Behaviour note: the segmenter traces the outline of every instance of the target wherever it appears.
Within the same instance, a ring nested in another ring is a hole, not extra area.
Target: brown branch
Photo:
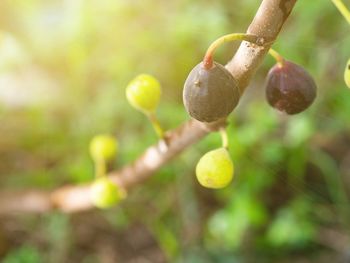
[[[243,42],[233,58],[226,66],[226,67],[237,80],[242,94],[249,83],[256,70],[262,62],[265,56],[273,42],[277,37],[283,25],[293,8],[297,0],[268,0],[262,2],[254,18],[247,31],[248,34],[255,34],[265,39],[268,44],[263,46],[257,46],[253,45],[248,42]]]
[[[221,120],[215,123],[207,124],[191,120],[174,130],[167,132],[165,139],[150,147],[135,161],[118,171],[115,171],[109,174],[110,178],[119,185],[127,189],[129,189],[151,176],[165,164],[188,147],[197,142],[209,133],[225,125],[225,120]],[[248,29],[248,33],[252,34],[256,34],[266,40],[267,44],[263,47],[258,46],[243,42],[232,60],[226,66],[238,82],[242,93],[243,93],[254,73],[260,65],[270,46],[277,37],[284,23],[297,0],[263,0],[255,17]],[[4,214],[14,212],[45,212],[53,209],[57,209],[66,212],[75,212],[89,209],[93,207],[89,197],[89,185],[73,186],[65,186],[51,192],[34,190],[15,193],[4,193],[0,194],[0,214]]]

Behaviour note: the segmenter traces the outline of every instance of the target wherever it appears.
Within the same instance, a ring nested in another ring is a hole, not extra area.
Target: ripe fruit
[[[346,66],[344,74],[344,79],[346,84],[349,89],[350,87],[350,59],[349,59]]]
[[[232,180],[234,171],[234,167],[230,156],[226,148],[221,148],[210,151],[202,156],[198,163],[196,167],[196,175],[199,182],[202,186],[209,188],[217,189],[222,188],[228,185]]]
[[[279,63],[278,63],[269,71],[266,82],[266,97],[269,104],[280,111],[290,114],[295,114],[303,111],[311,105],[316,96],[316,85],[312,77],[309,73],[300,66],[289,61],[285,60]]]
[[[150,75],[146,74],[139,75],[129,83],[126,89],[126,95],[128,100],[131,105],[137,109],[146,113],[154,112],[158,105],[160,98],[161,92],[161,88],[160,84],[157,79]]]
[[[90,193],[90,197],[92,202],[96,207],[101,208],[108,208],[116,204],[122,199],[125,197],[125,192],[118,188],[116,184],[114,184],[111,180],[106,177],[104,177],[97,179],[91,186]]]
[[[229,115],[237,105],[240,97],[238,86],[235,80],[228,70],[225,67],[218,63],[214,62],[213,66],[209,69],[205,69],[202,62],[194,67],[185,82],[183,93],[183,99],[185,107],[190,116],[200,121],[207,122],[212,122]]]
[[[98,135],[94,137],[93,138],[90,143],[90,153],[93,159],[96,160],[101,160],[99,159],[106,160],[110,160],[114,158],[115,158],[117,151],[118,145],[117,141],[113,136],[109,135]]]

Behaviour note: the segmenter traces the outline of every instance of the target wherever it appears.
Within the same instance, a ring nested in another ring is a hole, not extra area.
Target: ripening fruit
[[[92,202],[96,207],[101,208],[108,208],[115,205],[122,199],[126,196],[125,192],[122,190],[115,184],[109,179],[105,177],[101,177],[103,178],[96,179],[91,186],[90,191],[90,197]]]
[[[203,122],[212,122],[228,116],[237,105],[240,97],[238,86],[236,81],[227,69],[219,63],[214,62],[213,67],[209,69],[205,69],[202,62],[194,67],[188,76],[184,85],[183,98],[184,106],[191,117]]]
[[[161,93],[161,88],[160,84],[157,79],[150,75],[146,74],[139,75],[129,83],[126,89],[126,95],[129,102],[132,106],[141,111],[147,113],[154,112],[158,105],[160,99]]]
[[[349,59],[346,66],[344,74],[344,79],[346,84],[349,89],[350,87],[350,59]]]
[[[316,96],[316,84],[312,77],[307,71],[297,64],[285,60],[281,63],[277,63],[273,68],[271,68],[267,76],[266,83],[266,97],[269,104],[278,110],[290,114],[294,114],[302,112],[312,104]]]
[[[94,137],[93,138],[90,143],[90,153],[93,159],[96,160],[101,159],[106,160],[110,160],[114,158],[115,158],[116,154],[117,154],[118,144],[117,140],[112,136],[110,135],[98,135]]]
[[[199,182],[202,186],[209,188],[217,189],[225,187],[232,181],[234,171],[234,167],[230,156],[226,148],[220,148],[210,151],[202,156],[198,163],[196,167],[196,175]]]

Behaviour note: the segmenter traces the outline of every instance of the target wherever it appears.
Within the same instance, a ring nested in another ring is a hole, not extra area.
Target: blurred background
[[[206,152],[220,146],[220,136],[215,132],[176,158],[146,182],[133,189],[120,205],[107,211],[96,210],[70,215],[61,213],[0,215],[0,256],[5,263],[70,262],[200,262],[350,262],[350,123],[350,93],[343,81],[344,66],[350,55],[350,28],[329,0],[316,1],[299,1],[273,47],[287,58],[304,66],[314,77],[318,85],[318,97],[310,109],[298,115],[286,116],[271,109],[266,102],[263,88],[264,78],[275,61],[267,57],[229,120],[230,151],[236,168],[234,183],[219,192],[200,187],[195,178],[194,169],[199,158]],[[93,164],[88,153],[89,140],[97,133],[113,133],[120,141],[120,151],[113,167],[117,169],[134,160],[147,147],[158,140],[151,126],[143,115],[129,106],[125,97],[125,87],[130,80],[140,73],[154,74],[162,84],[163,93],[158,115],[165,129],[173,129],[189,118],[182,105],[182,87],[188,73],[200,60],[209,44],[224,33],[245,32],[261,1],[253,0],[218,1],[198,0],[161,1],[157,0],[0,0],[0,191],[15,191],[27,189],[53,189],[65,184],[76,184],[92,181],[94,175]],[[228,44],[218,50],[215,58],[224,65],[231,57],[239,44]]]

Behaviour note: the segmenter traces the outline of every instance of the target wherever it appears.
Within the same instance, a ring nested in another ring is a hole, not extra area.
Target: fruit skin
[[[350,88],[350,58],[347,62],[347,63],[344,74],[344,80],[348,88]]]
[[[316,97],[316,86],[315,82],[310,74],[300,66],[290,61],[284,61],[281,63],[277,63],[268,73],[265,85],[266,87],[266,97],[269,104],[278,110],[290,114],[296,114],[301,112],[308,108],[313,102]]]
[[[91,186],[90,193],[90,197],[92,202],[96,207],[101,208],[107,208],[111,207],[115,205],[122,199],[125,197],[125,192],[118,188],[116,184],[114,184],[111,180],[106,177],[102,177],[104,178],[99,178],[95,180]]]
[[[118,143],[116,139],[113,136],[105,134],[101,134],[103,135],[97,135],[91,140],[90,145],[90,153],[93,159],[96,160],[110,160],[112,159],[116,156],[118,148]]]
[[[230,156],[226,148],[220,148],[208,152],[202,156],[198,163],[196,167],[196,175],[197,179],[202,186],[209,188],[215,189],[219,189],[225,187],[232,181],[234,172],[234,167]]]
[[[158,106],[161,94],[161,88],[160,84],[157,79],[150,75],[146,74],[141,74],[132,80],[128,85],[126,89],[126,96],[130,104],[135,108],[143,112],[147,113],[154,112]]]
[[[201,62],[192,69],[187,78],[184,85],[183,98],[184,106],[191,117],[203,122],[212,122],[229,115],[237,105],[239,101],[240,95],[239,89],[236,81],[227,69],[222,65],[214,61],[213,67],[208,70],[204,68],[203,62]]]

